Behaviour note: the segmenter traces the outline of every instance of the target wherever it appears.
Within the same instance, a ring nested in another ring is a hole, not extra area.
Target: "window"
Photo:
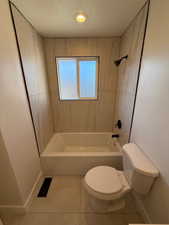
[[[97,91],[98,69],[98,57],[74,57],[72,58],[56,58],[58,80],[59,90],[60,99],[63,100],[70,100],[97,99]]]

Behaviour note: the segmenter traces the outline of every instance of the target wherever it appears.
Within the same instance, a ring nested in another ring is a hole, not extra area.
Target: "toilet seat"
[[[123,172],[119,171],[112,167],[106,166],[97,166],[99,167],[95,167],[88,171],[84,178],[84,184],[88,192],[92,195],[99,199],[106,200],[112,200],[117,199],[121,197],[127,192],[129,192],[131,188],[130,187],[124,176]]]
[[[100,193],[107,194],[115,194],[121,191],[123,187],[123,186],[118,176],[117,170],[113,168],[108,166],[99,166],[94,168],[93,168],[90,170],[88,172],[85,177],[85,180],[88,185],[89,186],[94,190]]]

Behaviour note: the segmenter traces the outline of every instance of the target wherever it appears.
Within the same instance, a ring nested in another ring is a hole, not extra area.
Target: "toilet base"
[[[91,209],[96,212],[101,213],[108,213],[116,211],[121,209],[125,207],[125,199],[121,198],[122,199],[112,200],[103,200],[97,199],[94,197],[90,195],[89,198],[89,204]]]

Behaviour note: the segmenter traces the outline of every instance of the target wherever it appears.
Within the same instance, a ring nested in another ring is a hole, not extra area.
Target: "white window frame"
[[[56,61],[57,75],[58,84],[59,96],[59,100],[62,101],[71,101],[88,100],[98,100],[98,88],[99,70],[99,57],[97,56],[88,56],[84,57],[80,56],[75,56],[77,57],[56,57]],[[62,99],[60,95],[61,92],[60,87],[61,86],[60,83],[59,66],[58,60],[59,61],[60,60],[68,60],[68,59],[77,61],[76,62],[77,68],[77,92],[78,98],[76,99]],[[96,85],[95,96],[97,97],[80,97],[80,73],[79,62],[82,61],[94,61],[92,60],[96,61],[96,79],[95,83]]]

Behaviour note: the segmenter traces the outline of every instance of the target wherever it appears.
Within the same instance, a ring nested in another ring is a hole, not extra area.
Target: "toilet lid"
[[[113,168],[108,166],[98,166],[88,171],[85,177],[85,181],[89,187],[93,189],[95,191],[106,194],[113,194],[117,193],[121,191],[123,187],[122,183],[121,183],[118,175],[116,169]]]

